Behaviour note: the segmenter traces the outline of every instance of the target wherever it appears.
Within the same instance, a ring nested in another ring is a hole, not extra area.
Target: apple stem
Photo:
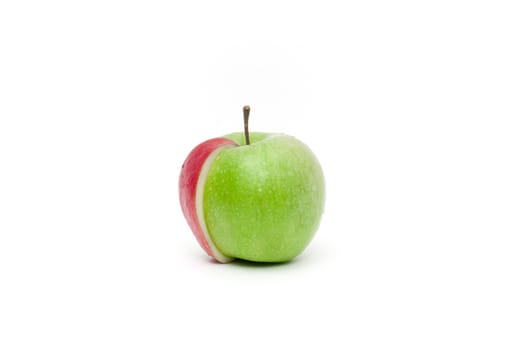
[[[245,137],[246,145],[249,145],[250,143],[249,133],[248,128],[248,123],[250,111],[250,106],[247,105],[243,107],[244,121],[244,133]]]

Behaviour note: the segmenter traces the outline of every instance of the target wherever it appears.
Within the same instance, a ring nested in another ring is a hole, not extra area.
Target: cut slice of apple
[[[181,207],[184,215],[190,227],[198,242],[208,255],[213,258],[222,263],[231,262],[233,258],[226,256],[219,251],[211,239],[204,219],[203,204],[203,195],[204,187],[209,169],[218,154],[225,149],[240,146],[235,142],[226,138],[213,138],[202,143],[193,149],[184,162],[179,179],[179,194]]]

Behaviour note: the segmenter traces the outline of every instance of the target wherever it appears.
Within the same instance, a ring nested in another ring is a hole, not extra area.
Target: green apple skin
[[[308,147],[296,138],[282,134],[272,134],[251,132],[251,144],[246,146],[243,133],[235,133],[223,136],[241,145],[221,151],[210,168],[206,180],[203,197],[203,212],[209,235],[219,250],[226,256],[258,262],[284,262],[292,259],[301,253],[312,239],[319,226],[325,203],[325,182],[321,167],[316,157]]]

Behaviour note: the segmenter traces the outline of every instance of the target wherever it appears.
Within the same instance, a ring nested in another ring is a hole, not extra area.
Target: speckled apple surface
[[[305,249],[317,230],[323,212],[325,197],[325,183],[321,166],[312,151],[303,143],[297,139],[288,135],[257,133],[250,133],[252,143],[246,146],[243,133],[226,134],[226,138],[234,141],[241,146],[224,149],[215,158],[208,171],[203,193],[203,205],[204,219],[211,239],[217,248],[225,256],[260,262],[279,262],[293,259]]]

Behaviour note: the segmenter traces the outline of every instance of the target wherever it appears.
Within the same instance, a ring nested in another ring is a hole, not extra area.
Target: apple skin
[[[243,133],[233,133],[220,138],[209,140],[196,147],[185,161],[179,182],[179,188],[183,212],[198,241],[208,254],[221,262],[227,262],[235,258],[259,262],[284,262],[292,259],[301,253],[312,239],[318,228],[324,208],[325,196],[325,182],[321,167],[316,157],[306,145],[294,137],[282,134],[254,133],[250,133],[251,145],[245,145]],[[197,173],[200,180],[199,191],[194,190],[185,172]],[[193,201],[187,201],[192,195],[197,198]],[[199,227],[203,228],[204,234],[199,233]],[[191,214],[192,209],[201,215]],[[233,146],[227,141],[234,141]],[[199,165],[208,162],[205,166]],[[218,147],[222,148],[214,152]]]
[[[215,138],[206,141],[195,147],[190,153],[183,164],[179,178],[179,196],[181,208],[188,223],[198,242],[208,255],[220,262],[230,262],[232,258],[227,257],[220,253],[209,236],[206,225],[203,218],[202,203],[202,193],[205,182],[208,169],[218,153],[224,148],[238,146],[236,143],[231,140],[223,138]]]

